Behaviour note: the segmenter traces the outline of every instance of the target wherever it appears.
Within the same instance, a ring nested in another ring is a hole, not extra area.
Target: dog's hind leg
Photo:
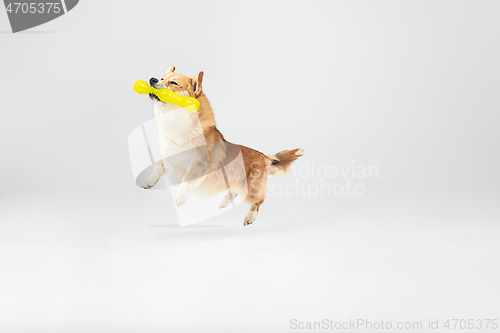
[[[247,203],[251,204],[250,210],[245,218],[244,222],[244,226],[251,224],[255,221],[260,207],[264,201],[268,171],[265,165],[259,165],[258,163],[254,163],[253,169],[249,174],[247,179],[248,185],[248,194],[245,200]]]
[[[235,199],[238,194],[230,189],[229,189],[228,193],[225,195],[219,207],[220,209],[225,208]]]
[[[259,210],[260,204],[261,206],[264,201],[264,199],[260,200],[260,201],[253,204],[252,205],[249,212],[245,218],[244,222],[244,226],[246,226],[253,223],[255,220],[257,216]]]
[[[141,186],[141,188],[148,190],[152,188],[166,172],[164,164],[162,158],[161,154],[159,154],[157,159],[155,162],[154,167],[152,172]]]

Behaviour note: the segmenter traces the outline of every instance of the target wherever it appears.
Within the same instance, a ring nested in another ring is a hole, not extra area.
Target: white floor
[[[2,271],[0,278],[0,326],[4,332],[284,332],[292,330],[290,321],[315,322],[325,319],[341,322],[360,319],[376,322],[422,322],[424,332],[430,320],[439,320],[441,330],[446,319],[494,319],[500,311],[500,270],[498,264],[500,227],[498,223],[499,211],[491,211],[492,202],[478,200],[474,203],[458,200],[437,204],[433,197],[421,198],[418,205],[411,202],[414,198],[399,198],[388,193],[378,199],[330,197],[331,203],[302,197],[270,197],[263,206],[255,224],[246,228],[242,224],[248,206],[241,205],[227,213],[198,225],[185,228],[178,227],[171,199],[166,191],[138,191],[101,194],[69,193],[66,197],[35,194],[20,201],[15,197],[5,200],[0,228],[0,260]]]

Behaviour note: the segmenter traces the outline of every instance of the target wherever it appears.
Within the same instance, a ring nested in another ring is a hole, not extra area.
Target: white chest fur
[[[206,145],[206,143],[202,128],[197,113],[190,113],[180,107],[155,101],[154,106],[154,114],[158,126],[160,153],[169,172],[171,177],[175,180],[185,174],[188,166],[194,162],[199,157],[193,155],[196,151],[191,149],[199,146]],[[190,150],[194,153],[179,154]]]

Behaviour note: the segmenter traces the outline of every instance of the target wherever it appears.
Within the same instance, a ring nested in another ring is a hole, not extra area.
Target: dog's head
[[[152,87],[157,88],[167,88],[180,95],[187,97],[191,97],[198,98],[202,92],[202,86],[203,72],[201,72],[196,76],[191,78],[180,74],[174,73],[176,67],[172,66],[169,69],[161,79],[159,79],[152,77],[149,82]],[[155,102],[164,103],[159,100],[157,96],[150,94],[150,98]]]

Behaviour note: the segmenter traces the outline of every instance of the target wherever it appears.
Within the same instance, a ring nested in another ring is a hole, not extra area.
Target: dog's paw
[[[238,194],[237,193],[231,194],[233,193],[228,193],[223,199],[220,205],[219,204],[219,209],[222,209],[227,207],[234,199]]]
[[[185,203],[190,193],[190,188],[186,183],[182,183],[179,187],[177,193],[176,202],[176,206],[179,207]]]
[[[247,226],[253,223],[255,220],[257,216],[257,212],[253,211],[250,211],[245,218],[243,225],[246,226]]]
[[[182,206],[185,202],[187,198],[177,197],[176,200],[176,207],[178,207]]]
[[[142,188],[146,190],[148,190],[150,189],[158,182],[159,178],[152,178],[148,177],[145,182],[141,185],[141,189]]]

